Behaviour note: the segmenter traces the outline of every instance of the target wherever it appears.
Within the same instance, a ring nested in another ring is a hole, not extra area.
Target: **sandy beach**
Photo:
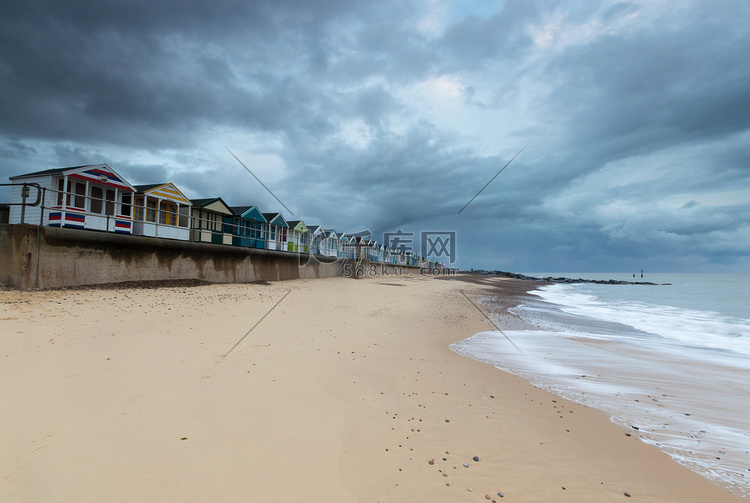
[[[0,290],[0,472],[1,502],[93,501],[244,501],[387,502],[572,501],[725,502],[745,500],[699,476],[638,439],[638,432],[615,426],[602,412],[561,399],[515,376],[452,352],[448,345],[494,327],[472,301],[491,293],[510,304],[529,287],[518,280],[383,277],[358,280],[338,278],[251,284],[17,292]],[[502,328],[519,329],[518,321],[506,313]]]

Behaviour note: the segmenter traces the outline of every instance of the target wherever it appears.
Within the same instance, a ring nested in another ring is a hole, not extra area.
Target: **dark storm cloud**
[[[744,54],[750,47],[750,32],[743,28],[739,36],[735,30],[728,31],[725,23],[711,23],[697,13],[676,27],[664,26],[629,34],[603,36],[594,43],[568,48],[565,53],[550,63],[548,74],[560,81],[549,101],[555,115],[566,118],[568,135],[577,142],[588,141],[592,149],[604,149],[601,154],[613,157],[629,155],[638,150],[660,149],[676,143],[700,140],[746,130],[750,124],[750,89],[744,84],[750,76],[750,67],[744,63]],[[726,12],[726,16],[743,16],[740,12]]]
[[[283,209],[223,148],[230,147],[300,217],[345,231],[369,227],[378,232],[429,227],[461,230],[464,267],[579,270],[630,268],[645,262],[686,269],[692,264],[726,264],[749,269],[748,194],[740,189],[750,186],[750,67],[743,62],[750,49],[750,4],[740,1],[688,2],[667,9],[651,3],[587,3],[507,1],[480,12],[465,2],[225,1],[171,1],[161,2],[24,2],[6,6],[0,22],[0,167],[3,176],[57,166],[107,162],[134,183],[172,181],[193,197],[221,196],[230,204],[260,203],[266,212]],[[457,211],[524,145],[524,152],[458,216]]]
[[[286,70],[285,65],[320,65],[305,50],[332,11],[345,16],[343,6],[333,2],[315,4],[314,9],[309,3],[219,2],[124,2],[67,3],[53,2],[12,10],[3,16],[0,68],[5,86],[0,103],[3,130],[10,135],[79,140],[94,140],[152,146],[168,143],[184,146],[204,123],[223,124],[278,131],[290,126],[314,128],[326,127],[325,113],[308,104],[326,104],[315,90]]]

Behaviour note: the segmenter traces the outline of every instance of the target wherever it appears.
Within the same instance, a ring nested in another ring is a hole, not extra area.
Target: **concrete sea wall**
[[[75,229],[46,227],[28,224],[0,225],[0,285],[25,290],[35,288],[54,288],[135,281],[172,280],[199,280],[218,283],[233,283],[341,276],[345,274],[346,262],[331,257],[300,255],[284,252],[118,234]]]

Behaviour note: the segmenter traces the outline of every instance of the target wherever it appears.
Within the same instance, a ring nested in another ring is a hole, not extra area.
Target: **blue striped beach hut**
[[[50,169],[11,177],[11,204],[9,214],[9,223],[31,223],[52,226],[97,230],[130,234],[132,230],[132,198],[135,188],[106,163],[81,166]],[[24,185],[33,183],[42,188],[45,195],[39,206],[20,206],[25,199],[27,203],[33,202],[37,196],[35,187],[30,187],[24,199]]]

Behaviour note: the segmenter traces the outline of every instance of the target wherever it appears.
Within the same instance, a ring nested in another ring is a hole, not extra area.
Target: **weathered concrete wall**
[[[134,281],[195,279],[220,283],[342,276],[344,263],[328,257],[311,257],[282,252],[199,243],[72,229],[62,229],[25,224],[7,225],[0,225],[0,284],[20,289],[53,288]]]
[[[34,274],[36,251],[36,242],[37,230],[35,225],[20,225],[14,226],[5,224],[0,226],[0,284],[17,288],[27,289],[31,287],[28,281]]]

